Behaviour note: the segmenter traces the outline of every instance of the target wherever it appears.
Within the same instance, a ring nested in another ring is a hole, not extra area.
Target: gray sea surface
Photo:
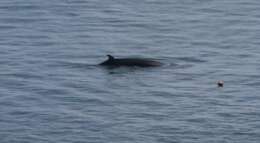
[[[254,0],[48,0],[0,0],[0,7],[0,143],[7,143],[259,143],[260,139],[260,64],[260,0]],[[105,68],[97,65],[107,59],[107,53],[119,58],[133,57],[152,58],[165,64],[161,67],[149,68],[128,67],[112,68]],[[220,80],[224,80],[224,88],[218,88],[216,82]]]

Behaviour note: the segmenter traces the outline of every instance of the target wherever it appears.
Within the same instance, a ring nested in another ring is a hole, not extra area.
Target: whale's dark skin
[[[99,64],[101,65],[104,66],[118,67],[120,66],[124,66],[135,67],[133,66],[140,67],[153,67],[160,66],[163,64],[161,63],[160,62],[148,59],[136,58],[121,58],[123,59],[116,58],[112,57],[114,56],[108,55],[107,54],[108,58],[106,61],[105,61]]]

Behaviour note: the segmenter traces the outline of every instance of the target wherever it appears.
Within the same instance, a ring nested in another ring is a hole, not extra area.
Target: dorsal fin
[[[106,55],[108,56],[108,60],[114,60],[114,57],[110,55]]]

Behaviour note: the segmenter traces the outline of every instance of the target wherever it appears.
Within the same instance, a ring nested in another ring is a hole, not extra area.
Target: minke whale
[[[108,56],[108,59],[105,61],[99,64],[99,65],[106,66],[116,67],[123,66],[127,66],[132,67],[136,66],[137,67],[153,67],[160,66],[163,64],[161,63],[160,62],[149,59],[137,58],[114,58],[114,57],[110,55],[106,55]]]

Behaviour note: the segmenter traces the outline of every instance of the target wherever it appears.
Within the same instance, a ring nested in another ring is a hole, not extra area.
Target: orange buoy
[[[224,82],[225,81],[221,80],[217,82],[218,87],[223,87],[224,86]]]

